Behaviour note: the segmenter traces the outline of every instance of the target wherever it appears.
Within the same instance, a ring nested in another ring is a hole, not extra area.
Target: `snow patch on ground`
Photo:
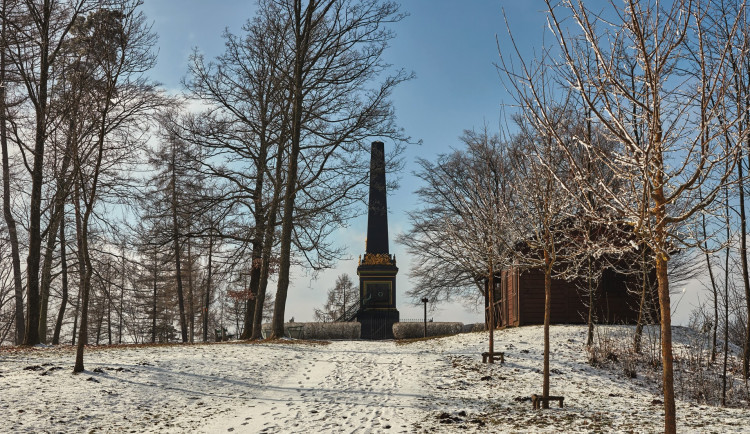
[[[662,432],[663,420],[660,390],[642,376],[632,379],[620,372],[590,367],[584,347],[586,330],[583,326],[554,326],[551,330],[551,394],[565,396],[565,407],[540,411],[531,409],[530,395],[542,392],[542,327],[530,326],[495,332],[495,351],[504,351],[506,364],[481,364],[481,353],[487,350],[487,333],[472,333],[403,344],[392,341],[335,341],[329,344],[289,342],[96,348],[86,351],[86,373],[73,375],[74,350],[69,347],[0,350],[0,411],[4,416],[2,432],[230,432],[266,433],[287,432],[407,433],[468,431],[473,432]],[[747,409],[710,407],[678,400],[678,432],[745,432],[750,419]]]

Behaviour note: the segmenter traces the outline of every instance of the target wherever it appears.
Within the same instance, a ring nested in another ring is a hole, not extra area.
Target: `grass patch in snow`
[[[453,336],[454,335],[440,335],[436,336],[430,336],[417,338],[401,339],[396,339],[395,341],[396,345],[406,345],[419,342],[423,342],[428,341],[437,340]]]

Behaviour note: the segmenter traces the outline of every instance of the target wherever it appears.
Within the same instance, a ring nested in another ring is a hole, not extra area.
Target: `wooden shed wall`
[[[543,324],[545,296],[543,272],[536,270],[526,270],[510,269],[502,271],[500,282],[496,287],[496,298],[503,301],[503,314],[502,325],[511,326]],[[596,321],[600,323],[635,323],[637,319],[639,299],[638,294],[627,291],[628,277],[607,270],[602,278],[595,303]],[[588,312],[588,295],[581,291],[577,282],[570,282],[560,279],[553,279],[552,288],[552,300],[551,323],[564,324],[586,323]],[[654,292],[650,299],[657,300]],[[652,315],[657,306],[652,305]]]
[[[505,325],[514,324],[520,324],[517,284],[515,282],[517,273],[512,270],[505,270],[502,274],[502,290],[504,294],[504,301],[505,319],[506,317]]]

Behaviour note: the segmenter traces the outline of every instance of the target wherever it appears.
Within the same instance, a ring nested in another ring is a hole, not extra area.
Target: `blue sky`
[[[422,306],[414,306],[403,294],[413,286],[408,277],[410,259],[404,248],[393,241],[393,236],[408,229],[406,212],[416,207],[417,198],[414,194],[419,182],[413,175],[416,157],[433,159],[459,145],[458,138],[465,129],[482,128],[485,123],[493,130],[497,129],[503,104],[512,104],[511,98],[505,93],[494,64],[498,59],[498,40],[502,50],[511,50],[502,10],[523,53],[533,54],[534,47],[540,47],[546,23],[542,1],[477,0],[469,1],[441,0],[403,0],[401,9],[410,15],[392,26],[397,35],[384,57],[389,63],[415,72],[417,78],[396,89],[393,98],[399,123],[412,138],[423,142],[422,146],[414,146],[406,151],[404,172],[399,173],[401,188],[389,194],[390,251],[397,255],[399,267],[397,302],[402,318],[421,318]],[[159,36],[159,62],[152,76],[170,90],[179,91],[181,79],[187,71],[187,58],[195,46],[210,59],[223,51],[222,34],[226,28],[233,33],[240,33],[242,24],[254,14],[255,1],[205,0],[146,0],[143,9]],[[352,221],[338,232],[338,243],[347,247],[351,259],[339,262],[337,268],[323,273],[314,280],[301,269],[294,270],[287,306],[287,316],[299,321],[312,320],[313,308],[324,305],[327,291],[340,273],[347,273],[356,280],[356,257],[364,252],[366,218],[362,217]],[[482,322],[482,314],[458,304],[439,305],[431,315],[438,321]]]

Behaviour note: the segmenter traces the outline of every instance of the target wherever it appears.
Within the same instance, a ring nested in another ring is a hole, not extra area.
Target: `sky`
[[[388,193],[390,250],[397,258],[399,269],[397,280],[397,306],[402,318],[422,318],[422,304],[406,298],[405,294],[413,285],[408,276],[411,260],[404,247],[395,243],[394,238],[409,229],[407,212],[416,208],[418,199],[414,193],[420,182],[414,175],[417,157],[432,160],[460,146],[458,138],[467,129],[480,129],[487,125],[491,131],[497,130],[502,112],[512,111],[512,98],[505,92],[495,64],[498,60],[498,49],[511,50],[504,14],[521,52],[533,55],[534,48],[542,44],[546,24],[542,1],[484,0],[461,1],[449,0],[402,0],[401,9],[410,15],[391,27],[396,34],[384,56],[387,62],[415,73],[416,78],[397,87],[392,98],[399,124],[409,136],[423,144],[409,147],[404,154],[405,168],[399,173],[388,174],[400,178],[400,189]],[[157,65],[151,75],[173,93],[182,90],[180,80],[186,75],[188,57],[195,47],[210,60],[223,52],[223,31],[239,34],[242,26],[253,14],[256,6],[253,0],[146,0],[142,9],[159,37]],[[313,309],[325,303],[327,290],[333,286],[337,276],[346,272],[356,282],[357,257],[365,252],[366,216],[362,215],[337,232],[337,244],[347,247],[349,259],[340,261],[337,267],[313,277],[302,268],[294,269],[286,308],[287,320],[308,321],[313,320]],[[483,322],[482,313],[476,308],[457,302],[437,304],[428,315],[436,321]],[[687,318],[692,300],[679,300],[683,307],[674,320],[678,324]]]

